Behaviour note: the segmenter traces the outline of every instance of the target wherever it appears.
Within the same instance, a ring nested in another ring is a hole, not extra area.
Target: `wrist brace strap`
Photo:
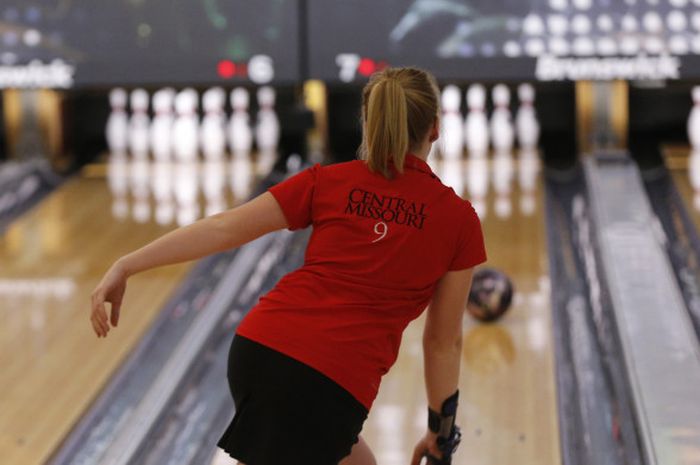
[[[451,465],[453,455],[461,440],[461,433],[459,428],[455,423],[459,391],[457,390],[454,394],[444,401],[440,413],[436,412],[429,408],[428,424],[430,431],[438,434],[437,443],[439,448],[442,453],[442,459],[438,459],[429,454],[427,456],[429,465]]]
[[[455,421],[457,408],[458,404],[459,390],[458,390],[443,402],[440,413],[436,412],[430,408],[428,408],[428,426],[429,430],[441,437],[446,438],[450,437]]]

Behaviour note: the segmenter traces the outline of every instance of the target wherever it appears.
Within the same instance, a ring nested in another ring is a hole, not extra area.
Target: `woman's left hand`
[[[107,272],[92,294],[91,299],[91,320],[93,328],[98,337],[106,337],[109,330],[109,322],[116,328],[119,318],[119,313],[126,287],[127,273],[117,261]],[[108,320],[104,302],[109,302],[111,305],[111,320]]]
[[[430,431],[427,431],[423,438],[418,443],[415,447],[411,461],[411,465],[420,465],[424,456],[425,457],[428,453],[437,459],[442,459],[442,453],[437,444],[437,434]],[[429,459],[426,463],[430,463]]]

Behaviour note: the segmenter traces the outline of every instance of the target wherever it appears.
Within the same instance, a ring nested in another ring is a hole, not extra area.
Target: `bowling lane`
[[[692,152],[688,146],[668,146],[663,149],[664,160],[676,186],[686,205],[687,210],[692,218],[696,228],[700,229],[700,152]]]
[[[30,465],[44,463],[146,331],[171,293],[191,267],[191,263],[166,267],[136,275],[130,279],[119,325],[104,339],[96,338],[89,321],[89,296],[103,274],[114,260],[183,223],[233,204],[227,200],[234,196],[225,188],[229,183],[220,177],[229,177],[242,187],[247,173],[234,163],[214,171],[205,166],[157,166],[148,162],[138,163],[121,160],[106,167],[98,166],[91,170],[97,177],[77,177],[67,182],[35,208],[13,223],[0,239],[0,346],[0,384],[3,388],[0,398],[0,456],[3,463]]]
[[[459,421],[463,429],[463,439],[453,463],[475,465],[510,463],[539,465],[560,464],[560,457],[549,290],[543,198],[544,194],[537,155],[529,153],[495,155],[489,158],[434,164],[443,181],[473,200],[482,220],[489,258],[487,266],[503,269],[512,278],[516,291],[513,308],[496,324],[479,324],[465,314]],[[423,378],[421,337],[424,320],[424,315],[407,327],[397,363],[385,377],[374,407],[365,425],[363,434],[375,452],[378,462],[384,465],[408,464],[413,446],[425,431],[427,406]]]

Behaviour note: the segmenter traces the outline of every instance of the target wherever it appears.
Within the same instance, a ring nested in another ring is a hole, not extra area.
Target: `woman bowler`
[[[313,227],[302,267],[286,275],[254,306],[239,325],[229,351],[228,378],[236,413],[217,445],[244,465],[326,465],[375,464],[373,454],[359,434],[377,393],[381,378],[395,362],[404,328],[428,307],[423,339],[425,380],[429,407],[425,434],[414,449],[412,465],[427,457],[431,463],[448,463],[460,436],[454,421],[457,404],[463,315],[474,266],[486,260],[480,221],[470,203],[442,184],[426,162],[432,143],[438,138],[439,122],[438,90],[432,75],[415,68],[390,68],[372,76],[362,93],[363,140],[358,160],[324,166],[315,165],[279,183],[247,203],[173,231],[115,262],[92,294],[91,322],[99,338],[107,335],[111,325],[116,326],[128,276],[150,268],[196,259],[244,244],[270,232],[285,228],[292,230]],[[107,317],[105,302],[111,303],[111,320]]]

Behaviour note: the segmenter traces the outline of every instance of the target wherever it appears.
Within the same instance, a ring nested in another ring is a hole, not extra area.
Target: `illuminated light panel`
[[[550,15],[547,19],[547,25],[549,30],[551,34],[556,35],[565,35],[568,31],[569,24],[567,19],[562,15]]]
[[[674,31],[679,32],[685,30],[687,27],[687,18],[684,12],[678,10],[674,10],[669,13],[667,17],[667,22],[668,28]]]
[[[513,41],[507,41],[503,47],[503,51],[506,56],[511,57],[517,57],[521,55],[521,47],[517,42]]]
[[[543,40],[539,39],[531,39],[526,42],[525,47],[525,52],[530,56],[538,56],[544,53],[545,49],[545,45]]]
[[[598,17],[596,23],[599,30],[606,32],[612,31],[614,26],[612,18],[608,14],[603,14]]]
[[[554,37],[549,40],[549,48],[550,52],[554,54],[559,56],[563,56],[568,54],[570,50],[569,42],[561,37]]]
[[[588,34],[591,29],[591,22],[589,18],[583,14],[579,14],[574,17],[572,23],[572,29],[574,33],[581,35]]]

